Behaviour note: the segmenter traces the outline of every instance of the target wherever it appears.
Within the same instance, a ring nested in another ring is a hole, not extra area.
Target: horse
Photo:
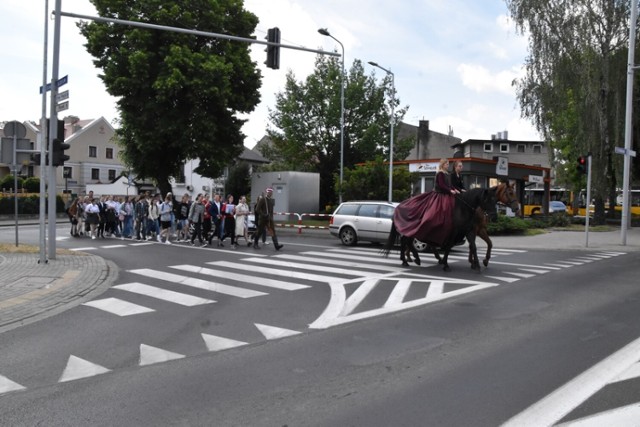
[[[453,234],[457,234],[454,244],[458,242],[463,237],[467,237],[469,244],[469,260],[472,269],[480,271],[480,266],[475,243],[475,237],[478,236],[486,242],[488,247],[486,255],[482,263],[487,267],[491,254],[492,243],[488,236],[487,227],[488,220],[496,217],[495,203],[506,205],[510,207],[516,214],[519,210],[519,207],[514,186],[504,182],[487,190],[491,199],[496,201],[493,203],[487,203],[486,197],[482,203],[473,210],[472,223],[472,227],[463,229],[466,230],[463,235],[460,231],[456,232],[456,225],[454,221],[454,230]],[[394,243],[398,240],[400,241],[401,251],[400,256],[403,266],[408,266],[407,257],[410,262],[409,253],[413,254],[416,264],[420,266],[420,259],[417,251],[414,246],[414,238],[400,235],[395,228],[395,224],[392,223],[392,229],[387,244],[383,250],[383,253],[386,257]],[[445,243],[444,247],[446,256],[445,259],[441,258],[436,248],[430,246],[438,260],[439,264],[444,264],[445,271],[449,271],[448,265],[445,260],[448,256]],[[460,196],[456,196],[465,203]],[[395,232],[395,237],[391,237]]]
[[[495,210],[496,198],[496,192],[495,188],[489,189],[476,188],[455,196],[456,199],[453,211],[453,226],[452,231],[446,239],[442,247],[444,250],[444,257],[439,260],[445,271],[451,271],[447,261],[450,250],[456,243],[466,237],[472,251],[477,259],[477,251],[475,245],[475,235],[473,232],[473,222],[476,208],[481,207],[487,211]],[[413,237],[423,241],[428,241],[430,236],[403,236],[397,231],[394,221],[392,221],[391,231],[388,239],[382,251],[383,255],[387,256],[398,240],[406,247],[413,248],[412,253],[418,259],[417,252],[413,246]],[[401,248],[401,258],[404,257],[404,248]]]
[[[491,258],[492,242],[488,234],[487,223],[494,218],[481,208],[477,208],[474,220],[474,231],[476,236],[481,238],[487,245],[487,251],[482,264],[487,267]],[[517,198],[517,193],[515,189],[515,185],[502,182],[496,187],[496,200],[498,204],[509,207],[513,212],[517,214],[521,208]],[[468,260],[472,264],[472,268],[479,268],[479,261],[473,257],[470,249]]]

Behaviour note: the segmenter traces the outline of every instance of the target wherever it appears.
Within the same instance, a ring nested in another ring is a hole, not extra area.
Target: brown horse
[[[484,260],[482,261],[484,266],[487,267],[491,256],[491,252],[493,245],[488,233],[487,225],[490,220],[489,215],[482,208],[476,208],[474,221],[475,235],[481,238],[487,245],[487,251]],[[516,214],[519,212],[520,206],[514,184],[510,184],[503,182],[496,187],[496,197],[497,203],[508,207]],[[472,253],[470,249],[468,259],[474,269],[474,261],[476,266],[479,267],[479,262],[476,257],[475,261]]]

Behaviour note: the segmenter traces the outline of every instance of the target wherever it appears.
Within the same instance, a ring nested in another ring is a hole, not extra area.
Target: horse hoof
[[[408,261],[407,263],[406,261],[402,263],[402,266],[409,266]]]
[[[483,263],[485,267],[488,267],[489,261],[487,260],[483,260]]]
[[[421,260],[418,258],[415,259],[415,264],[419,266],[421,265]]]

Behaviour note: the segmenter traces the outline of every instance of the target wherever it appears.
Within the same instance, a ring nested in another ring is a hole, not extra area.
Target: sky
[[[342,52],[340,45],[331,38],[318,33],[318,28],[325,28],[344,45],[345,68],[349,70],[355,59],[363,62],[366,71],[381,81],[386,72],[367,64],[372,61],[393,72],[396,91],[401,105],[409,107],[403,122],[417,126],[420,120],[428,120],[432,131],[447,134],[450,128],[455,136],[462,139],[488,139],[499,132],[508,131],[509,140],[539,140],[540,136],[528,121],[520,118],[520,110],[512,80],[523,75],[523,64],[527,54],[527,39],[517,33],[503,0],[405,0],[398,2],[378,0],[245,0],[244,7],[260,18],[255,33],[256,38],[264,40],[268,29],[277,26],[281,31],[281,43],[313,49]],[[45,26],[45,1],[3,0],[0,4],[0,121],[38,121],[42,115],[43,99],[38,90],[43,83]],[[68,76],[68,83],[59,90],[69,90],[69,110],[59,112],[59,119],[70,114],[86,120],[103,117],[112,123],[118,117],[114,98],[108,95],[89,54],[83,46],[84,40],[75,26],[76,19],[62,17],[59,77]],[[292,49],[280,49],[280,70],[269,69],[263,64],[266,58],[265,45],[251,45],[252,57],[262,72],[261,102],[252,113],[241,117],[248,120],[244,126],[245,146],[252,148],[265,134],[269,126],[268,113],[275,106],[275,95],[284,89],[287,71],[291,70],[297,81],[303,82],[313,70],[316,54]],[[96,16],[94,6],[87,0],[62,0],[62,11]],[[54,21],[48,18],[49,29],[47,69],[47,82],[51,79]],[[49,0],[49,10],[53,9],[56,0]]]

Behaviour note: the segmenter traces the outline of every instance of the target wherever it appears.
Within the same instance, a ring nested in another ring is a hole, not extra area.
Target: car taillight
[[[332,215],[329,220],[329,225],[333,225],[333,222],[334,218]]]

